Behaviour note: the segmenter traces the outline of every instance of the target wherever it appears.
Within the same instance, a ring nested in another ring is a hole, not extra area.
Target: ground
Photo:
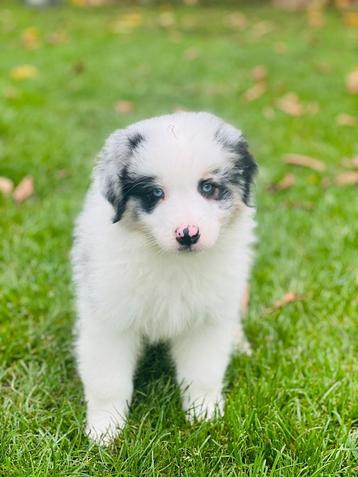
[[[63,7],[37,11],[6,0],[0,8],[0,174],[17,183],[26,175],[34,177],[34,195],[21,203],[0,194],[1,261],[0,290],[0,350],[1,356],[0,475],[9,476],[307,476],[353,476],[357,470],[357,404],[358,228],[357,186],[334,186],[335,177],[346,169],[341,162],[357,154],[357,127],[337,124],[337,115],[357,113],[357,99],[346,91],[345,77],[357,64],[357,32],[344,26],[337,11],[326,11],[322,28],[309,25],[304,13],[284,13],[254,4],[240,9],[242,16],[232,7],[167,7],[87,9]],[[72,227],[88,184],[93,160],[105,138],[112,130],[139,119],[180,108],[212,111],[244,129],[261,169],[257,182],[258,228],[257,258],[252,278],[250,306],[245,326],[253,348],[253,356],[235,356],[227,372],[225,417],[212,423],[186,424],[165,346],[149,351],[138,371],[135,396],[126,429],[110,449],[103,449],[89,443],[83,432],[85,406],[81,386],[75,370],[72,347],[73,310],[69,261]],[[325,172],[285,164],[283,154],[300,153],[323,161]],[[249,102],[244,93],[256,83],[249,72],[259,64],[265,66],[262,96]],[[283,112],[277,100],[291,91],[299,96],[299,110],[296,116]],[[291,172],[296,184],[279,192],[269,187]],[[293,303],[276,303],[288,293],[293,293]]]

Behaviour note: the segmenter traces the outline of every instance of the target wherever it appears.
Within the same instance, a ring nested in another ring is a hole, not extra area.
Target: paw
[[[86,433],[89,439],[93,442],[97,444],[106,446],[110,444],[120,432],[120,431],[124,426],[125,422],[125,418],[121,416],[118,412],[113,413],[109,412],[101,411],[93,412],[88,414],[86,429]]]
[[[184,403],[184,409],[186,412],[187,419],[189,422],[202,421],[206,420],[209,421],[223,416],[224,412],[224,400],[221,394],[218,398],[217,396],[204,395],[206,396],[197,397],[193,400],[194,399],[188,399],[186,403]]]

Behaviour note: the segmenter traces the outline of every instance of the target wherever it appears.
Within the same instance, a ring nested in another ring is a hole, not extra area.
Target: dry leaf
[[[246,101],[250,102],[255,100],[261,97],[267,90],[267,86],[265,82],[259,82],[247,90],[246,91],[243,96]]]
[[[159,14],[158,22],[160,26],[161,26],[164,28],[168,28],[172,27],[175,23],[175,16],[173,12],[171,11],[164,11]]]
[[[344,160],[342,164],[346,167],[357,168],[358,168],[358,156],[357,156],[350,159],[348,160]]]
[[[358,184],[358,172],[356,171],[348,171],[339,174],[336,176],[335,181],[334,181],[336,185],[353,185]]]
[[[37,48],[41,45],[41,41],[39,32],[37,28],[33,27],[28,27],[23,31],[22,36],[22,42],[25,48],[29,49],[33,49]]]
[[[346,113],[341,113],[337,115],[336,119],[336,123],[341,126],[355,126],[358,122],[356,117]]]
[[[287,44],[283,42],[276,42],[274,45],[274,51],[278,54],[285,54],[288,50]]]
[[[306,12],[307,14],[307,21],[310,26],[317,28],[324,26],[325,21],[323,9],[319,8],[308,8]]]
[[[259,39],[266,35],[270,33],[274,30],[274,25],[271,21],[263,20],[253,25],[252,32],[252,34],[255,39]]]
[[[193,61],[200,57],[200,52],[197,48],[193,47],[191,47],[184,51],[184,58],[188,61]]]
[[[268,188],[267,190],[270,192],[275,192],[289,189],[290,188],[295,184],[295,176],[291,173],[283,177],[279,182],[271,184]]]
[[[277,100],[276,104],[279,109],[289,115],[296,117],[302,116],[304,113],[304,106],[300,102],[298,96],[294,93],[288,93],[283,96]]]
[[[288,292],[280,299],[276,300],[272,306],[267,309],[267,312],[270,313],[277,310],[282,308],[289,304],[299,301],[303,300],[303,296],[298,294],[294,292]]]
[[[63,30],[57,30],[59,31],[55,31],[48,35],[47,38],[48,43],[55,45],[64,43],[68,41],[68,37],[66,32]]]
[[[287,154],[283,156],[283,160],[288,164],[300,166],[315,170],[315,171],[322,172],[327,168],[323,162],[313,158],[304,155],[296,154]]]
[[[111,30],[115,33],[130,33],[132,29],[139,27],[143,22],[143,17],[142,13],[138,12],[133,12],[121,16],[121,17],[113,22],[111,26]]]
[[[230,14],[225,17],[225,24],[234,29],[242,30],[246,28],[247,24],[248,24],[246,16],[240,12],[236,12]]]
[[[6,177],[0,177],[0,191],[3,195],[7,196],[11,194],[13,190],[14,186],[12,180]]]
[[[247,312],[249,304],[250,296],[250,291],[249,286],[246,286],[242,296],[241,301],[240,307],[242,315],[245,315]]]
[[[36,67],[32,65],[24,64],[25,65],[20,65],[15,67],[11,69],[10,74],[11,78],[14,80],[23,80],[35,78],[38,74],[38,71]]]
[[[79,74],[83,73],[85,69],[85,65],[82,61],[78,61],[72,65],[72,69],[75,74]]]
[[[114,106],[115,111],[121,114],[126,114],[130,113],[134,111],[134,103],[130,101],[126,100],[120,100],[122,101],[118,101]]]
[[[13,195],[14,198],[17,203],[22,203],[33,195],[34,191],[33,178],[30,176],[25,176],[20,182],[15,189]]]
[[[255,67],[250,71],[250,76],[256,81],[261,81],[266,79],[268,74],[266,67],[262,65],[259,65]]]
[[[265,119],[266,119],[270,120],[274,118],[276,113],[275,114],[275,110],[271,107],[268,106],[268,107],[263,108],[262,113]]]
[[[346,80],[346,87],[348,92],[353,95],[358,94],[358,69],[352,71],[347,75]]]

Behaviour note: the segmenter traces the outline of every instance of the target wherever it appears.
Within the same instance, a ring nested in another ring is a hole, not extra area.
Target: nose
[[[179,244],[188,247],[198,242],[198,241],[200,237],[199,228],[195,225],[189,225],[185,226],[181,226],[176,229],[175,232],[176,239]]]

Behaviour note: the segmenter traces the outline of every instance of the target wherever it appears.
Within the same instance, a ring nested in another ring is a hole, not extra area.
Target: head
[[[250,206],[251,188],[257,166],[240,131],[213,115],[206,113],[177,113],[139,122],[123,130],[116,131],[108,139],[99,159],[98,171],[102,193],[113,207],[113,226],[121,225],[134,228],[148,237],[157,246],[166,251],[198,251],[212,247],[244,207]]]

